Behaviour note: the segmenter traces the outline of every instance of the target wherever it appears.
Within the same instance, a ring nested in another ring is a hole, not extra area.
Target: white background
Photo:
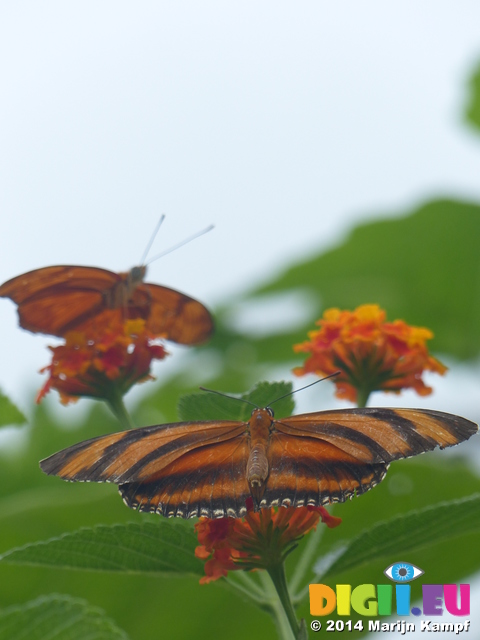
[[[249,288],[287,266],[289,261],[341,240],[352,224],[371,217],[399,215],[430,198],[444,195],[480,200],[480,140],[461,123],[470,71],[480,57],[480,6],[479,2],[348,0],[336,3],[317,0],[300,2],[246,0],[235,3],[185,0],[181,2],[108,0],[101,2],[4,2],[0,8],[0,138],[0,282],[26,271],[51,264],[83,264],[124,271],[138,262],[160,212],[168,215],[154,248],[156,253],[213,222],[215,231],[150,266],[148,279],[187,292],[210,306]],[[27,410],[42,379],[35,372],[49,360],[44,346],[53,341],[18,330],[13,303],[0,299],[1,346],[0,386]],[[459,367],[442,387],[457,411],[468,415],[479,380],[477,369]]]

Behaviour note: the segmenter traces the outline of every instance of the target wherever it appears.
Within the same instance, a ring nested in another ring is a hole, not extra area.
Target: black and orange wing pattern
[[[126,273],[116,273],[101,268],[65,265],[42,268],[18,276],[0,285],[0,297],[8,297],[18,305],[19,322],[22,327],[32,332],[62,337],[72,329],[80,330],[93,318],[108,309],[116,309],[126,318],[144,318],[152,333],[182,344],[199,344],[208,339],[213,331],[213,321],[207,309],[199,302],[177,291],[156,285],[142,282],[146,267],[137,267]]]
[[[156,512],[169,517],[242,517],[247,511],[246,501],[254,495],[247,479],[247,468],[251,452],[250,439],[254,424],[252,419],[247,423],[232,421],[177,423],[143,428],[101,437],[75,445],[41,462],[41,468],[47,473],[68,480],[110,482],[116,483],[126,504],[141,511]],[[391,461],[416,455],[433,449],[453,446],[467,439],[477,431],[477,425],[463,418],[441,412],[417,409],[378,409],[368,408],[310,413],[274,421],[272,416],[266,451],[269,471],[259,499],[254,498],[255,507],[321,505],[336,502],[364,493],[382,480]],[[252,416],[265,410],[254,410]]]

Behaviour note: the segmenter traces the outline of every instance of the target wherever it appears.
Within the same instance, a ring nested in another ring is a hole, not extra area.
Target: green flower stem
[[[358,408],[363,408],[367,406],[368,401],[370,393],[370,390],[365,388],[358,388],[357,397],[357,404]]]
[[[280,640],[296,640],[291,629],[286,613],[278,597],[278,595],[273,583],[264,571],[260,571],[259,574],[260,582],[262,583],[264,591],[268,598],[268,603],[264,606],[261,607],[271,615],[275,623]]]
[[[270,566],[267,571],[274,585],[288,622],[293,634],[294,638],[298,638],[300,629],[292,603],[288,591],[284,566],[283,562],[278,562]]]
[[[127,410],[123,401],[123,397],[119,390],[115,387],[113,387],[110,392],[108,397],[105,399],[112,412],[122,425],[122,427],[128,430],[134,428],[136,426]]]
[[[268,604],[268,603],[264,596],[264,593],[260,586],[256,583],[251,575],[240,571],[230,572],[226,578],[227,583],[251,599],[258,604]]]
[[[296,566],[290,581],[290,589],[292,593],[292,599],[294,602],[298,601],[298,592],[306,575],[308,571],[311,571],[313,559],[316,554],[318,546],[324,532],[324,528],[320,522],[318,527],[308,536],[308,540]]]

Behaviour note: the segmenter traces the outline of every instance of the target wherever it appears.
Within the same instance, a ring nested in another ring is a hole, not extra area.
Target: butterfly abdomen
[[[270,430],[273,423],[272,414],[266,409],[257,409],[252,412],[252,416],[249,422],[250,426],[250,452],[247,463],[246,472],[247,481],[249,485],[252,495],[258,502],[264,493],[265,488],[265,484],[269,474],[269,467],[267,453],[270,437]]]

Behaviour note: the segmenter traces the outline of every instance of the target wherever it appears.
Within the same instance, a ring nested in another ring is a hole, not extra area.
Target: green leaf
[[[299,630],[297,638],[297,640],[308,640],[308,636],[307,631],[305,619],[301,618],[299,625]]]
[[[249,391],[243,394],[227,397],[212,393],[205,392],[186,395],[179,399],[178,412],[180,419],[184,421],[225,420],[249,421],[253,406],[239,400],[245,400],[260,408],[268,406],[279,398],[291,392],[292,388],[291,383],[283,382],[260,382]],[[275,417],[283,417],[291,415],[294,410],[294,403],[292,395],[275,403]]]
[[[476,69],[471,78],[469,84],[470,91],[465,116],[468,123],[472,125],[477,129],[480,129],[480,64]]]
[[[365,565],[382,557],[393,554],[397,557],[402,557],[406,553],[425,546],[429,547],[439,541],[474,532],[480,531],[480,494],[476,494],[467,498],[443,503],[406,514],[378,524],[360,534],[350,542],[342,554],[328,569],[321,578],[340,573]]]
[[[23,605],[13,606],[0,610],[0,640],[87,640],[128,640],[126,633],[118,628],[110,619],[105,616],[102,610],[92,606],[83,600],[61,595],[50,595],[38,598]]]
[[[10,425],[15,424],[24,424],[26,421],[26,419],[22,412],[10,401],[8,397],[0,393],[0,426]]]
[[[171,574],[188,574],[203,575],[203,563],[195,557],[194,553],[197,542],[191,523],[162,519],[155,523],[150,522],[119,524],[111,526],[99,525],[92,528],[85,528],[45,541],[32,543],[9,551],[0,556],[0,561],[9,563],[128,573]]]
[[[478,239],[480,235],[480,204],[446,199],[427,203],[407,215],[366,223],[355,228],[342,244],[329,250],[320,252],[287,268],[284,273],[246,295],[243,302],[252,307],[275,294],[298,292],[309,296],[312,303],[306,313],[303,324],[267,335],[247,336],[229,325],[229,309],[218,315],[218,330],[210,345],[218,351],[245,342],[244,350],[252,353],[251,366],[264,366],[266,362],[291,366],[302,363],[303,354],[294,354],[293,345],[307,340],[307,332],[315,329],[315,322],[323,310],[332,307],[351,309],[366,303],[376,303],[387,310],[387,320],[402,319],[412,325],[427,327],[433,331],[434,337],[430,344],[432,350],[465,359],[475,358],[480,352],[480,307],[478,293]]]

